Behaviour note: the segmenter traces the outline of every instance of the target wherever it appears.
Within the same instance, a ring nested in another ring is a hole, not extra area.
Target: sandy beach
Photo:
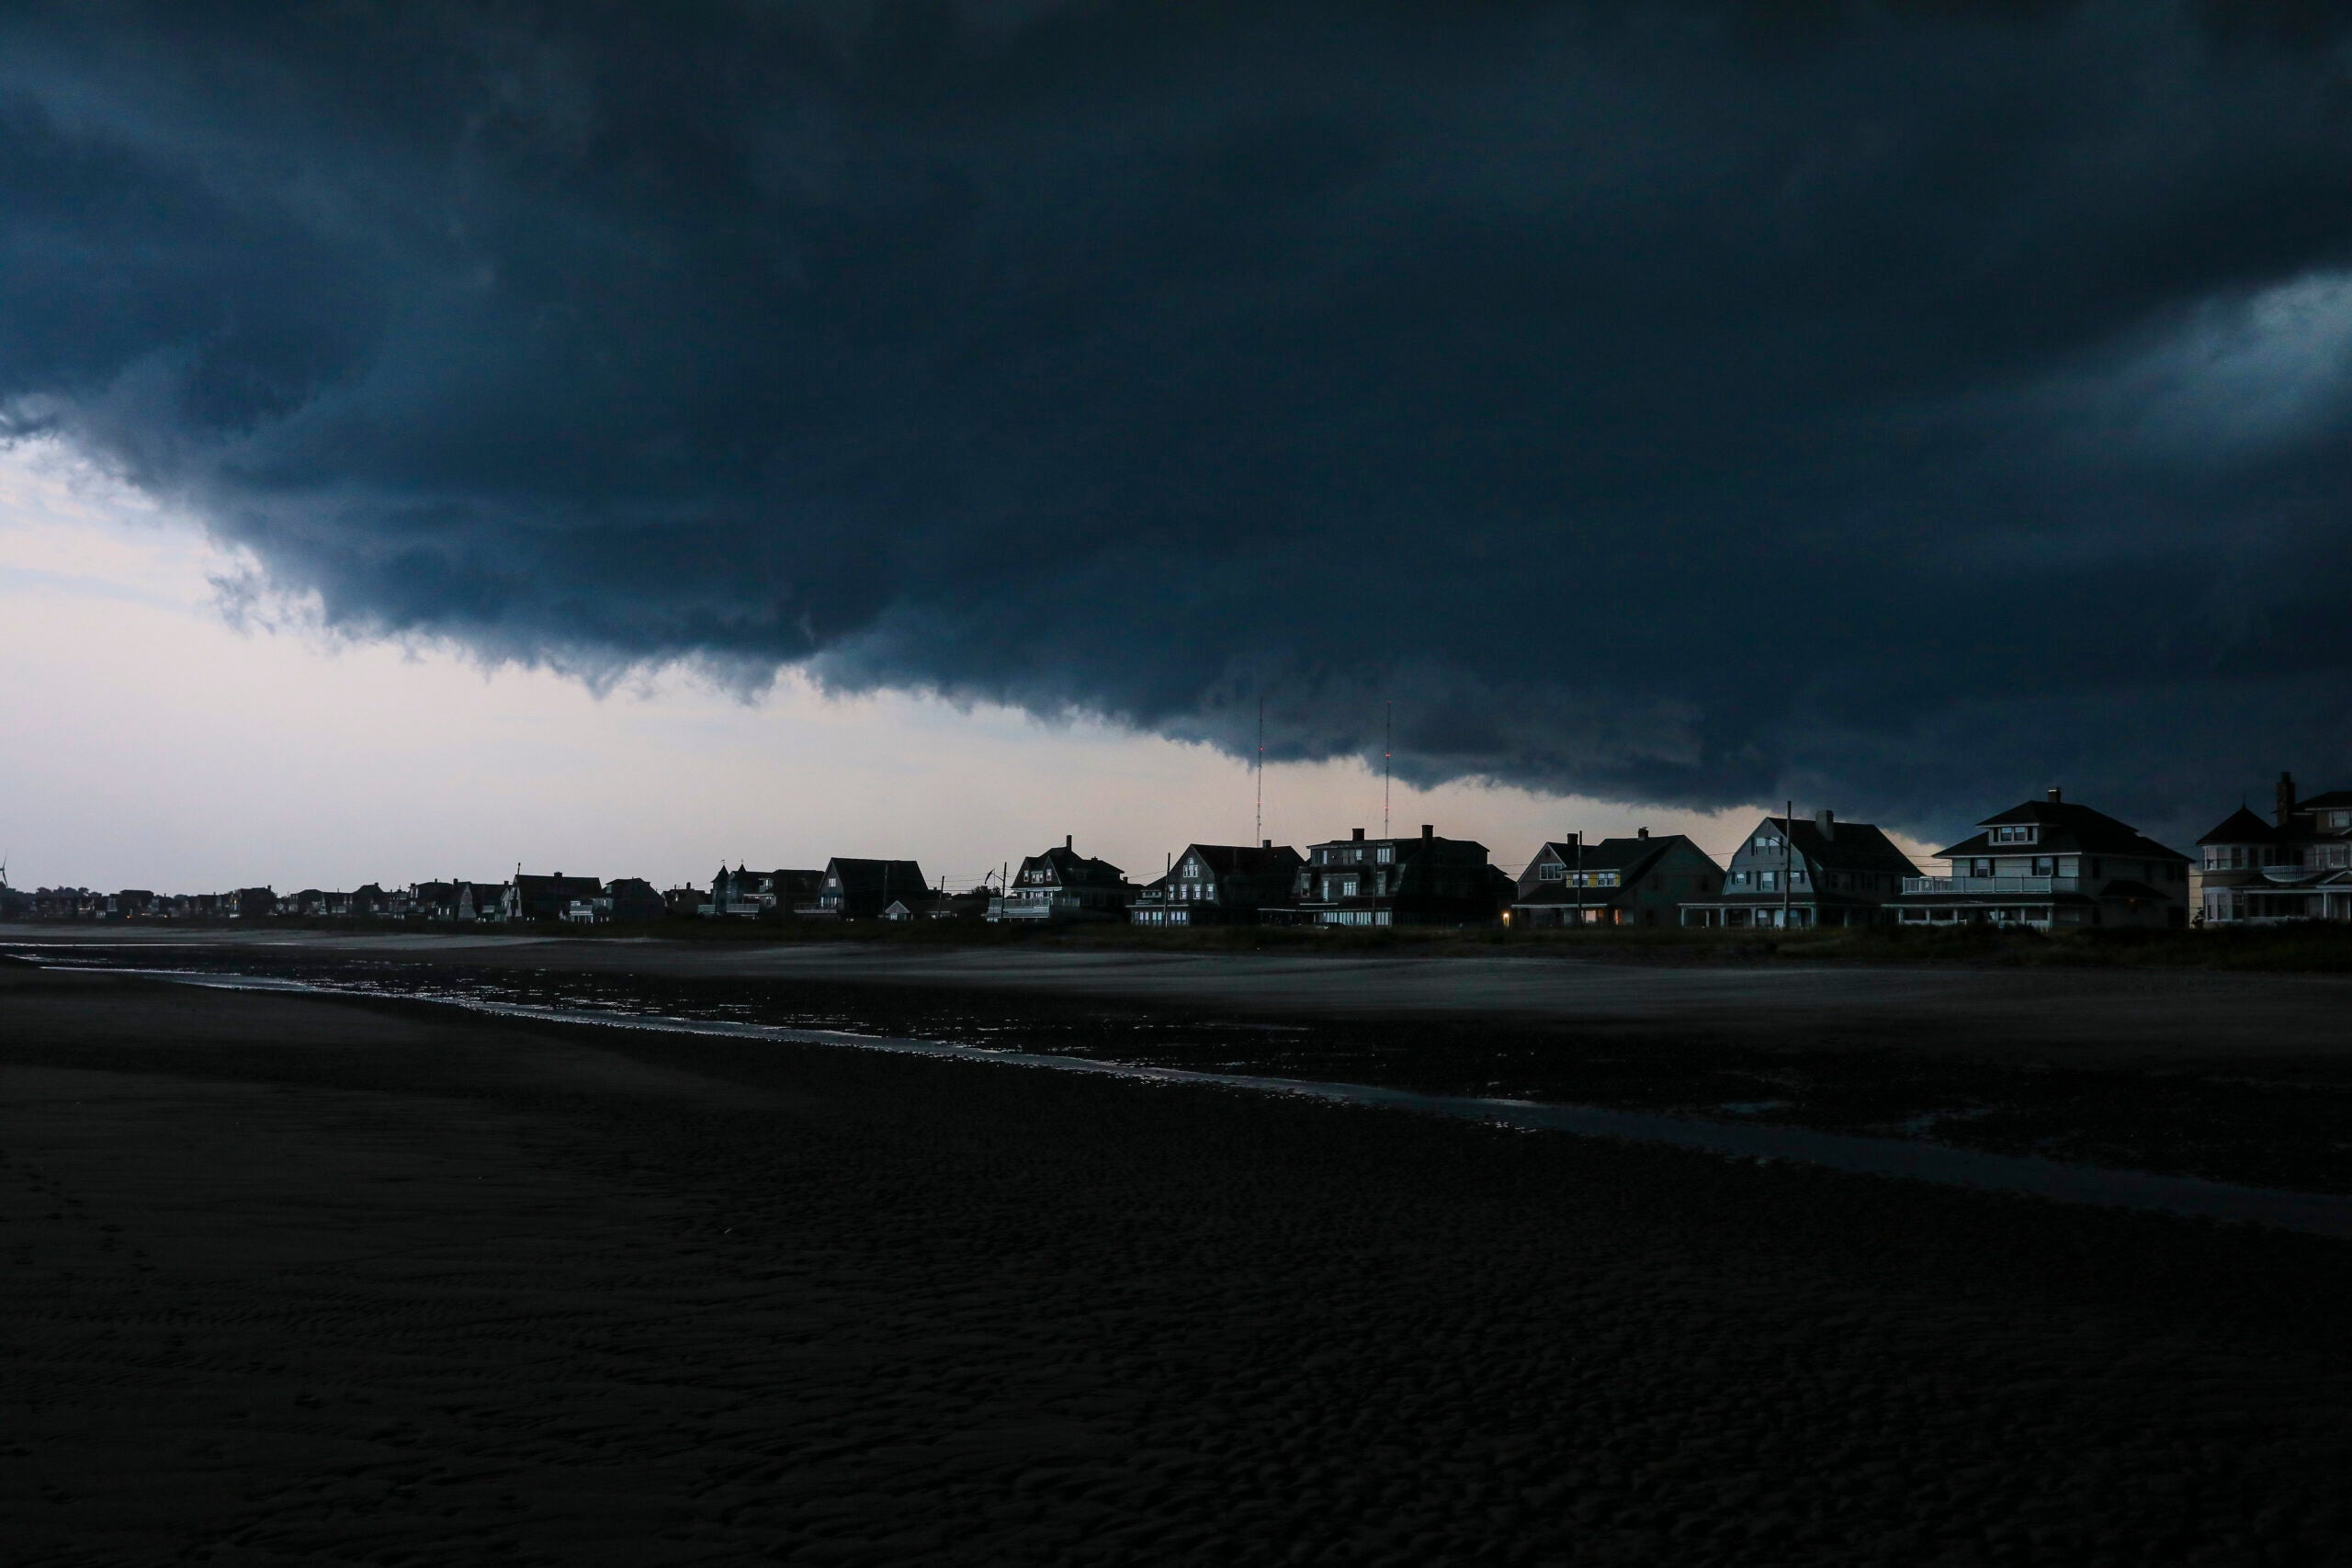
[[[2341,1334],[2352,1250],[2326,1241],[1372,1112],[955,1062],[484,1021],[420,1006],[235,994],[12,968],[0,973],[0,1228],[6,1261],[0,1534],[9,1562],[2310,1562],[2346,1560],[2352,1355]]]
[[[682,980],[731,980],[1093,999],[1252,1017],[1459,1020],[1531,1024],[1570,1023],[1587,1036],[1742,1038],[1773,1045],[1811,1039],[1849,1048],[1945,1051],[1973,1056],[2140,1065],[2297,1055],[2352,1061],[2352,976],[2165,970],[2037,969],[1781,964],[1666,967],[1656,963],[1503,951],[1494,956],[1169,952],[812,942],[677,942],[650,937],[588,940],[481,931],[368,932],[43,924],[0,926],[0,950],[105,953],[112,961],[169,964],[195,953],[259,962],[400,962],[550,972],[632,974]]]
[[[1948,1144],[2000,1156],[2156,1172],[2261,1188],[2352,1195],[2352,975],[1785,962],[1664,964],[1609,954],[1107,951],[1064,945],[590,939],[481,931],[337,932],[267,927],[253,929],[0,927],[0,949],[61,963],[251,976],[383,995],[458,997],[538,1009],[732,1019],[1070,1055],[1158,1068],[1257,1074],[1449,1096],[1512,1099]]]

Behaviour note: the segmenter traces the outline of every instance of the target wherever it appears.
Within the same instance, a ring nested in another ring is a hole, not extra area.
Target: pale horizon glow
[[[498,880],[523,869],[707,885],[717,865],[820,866],[835,854],[910,857],[956,888],[1064,839],[1147,881],[1186,842],[1249,842],[1255,795],[1248,760],[1089,721],[1062,722],[911,694],[829,695],[792,671],[752,701],[685,663],[639,671],[602,693],[548,669],[487,667],[450,646],[356,640],[322,631],[300,604],[239,597],[256,568],[197,526],[45,442],[0,447],[0,724],[9,739],[0,830],[10,885],[200,892],[266,884],[285,891],[455,877]],[[1546,838],[1684,831],[1723,861],[1766,807],[1706,814],[1650,808],[1464,783],[1423,790],[1393,785],[1392,829],[1476,839],[1514,875]],[[1349,761],[1266,768],[1265,837],[1296,846],[1381,827],[1382,777]]]

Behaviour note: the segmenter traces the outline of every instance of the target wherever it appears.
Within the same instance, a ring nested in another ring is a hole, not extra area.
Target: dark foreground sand
[[[2352,1561],[2352,1247],[1346,1110],[964,1063],[482,1021],[426,1009],[211,992],[0,968],[0,1561],[45,1562],[1358,1562],[2303,1563]]]

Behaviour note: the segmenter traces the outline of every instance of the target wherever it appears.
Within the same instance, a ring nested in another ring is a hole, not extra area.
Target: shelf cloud
[[[2278,767],[2352,769],[2352,39],[2321,5],[2109,3],[1075,4],[403,5],[187,6],[12,6],[0,41],[0,434],[61,436],[146,490],[186,504],[357,635],[431,635],[598,677],[644,660],[697,657],[753,682],[792,664],[841,689],[907,687],[1250,749],[1262,696],[1272,757],[1376,753],[1390,704],[1401,776],[1473,778],[1701,808],[1788,795],[1932,830],[2062,782],[2073,795],[2188,827]]]

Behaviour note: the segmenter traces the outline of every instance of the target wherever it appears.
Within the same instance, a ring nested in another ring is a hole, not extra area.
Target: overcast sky
[[[188,7],[13,5],[0,24],[0,400],[17,508],[36,451],[106,471],[111,498],[7,524],[11,726],[12,773],[8,833],[57,848],[61,877],[229,880],[262,853],[280,878],[484,872],[546,853],[698,866],[719,852],[795,861],[853,847],[997,861],[1066,826],[1142,864],[1186,837],[1239,837],[1260,697],[1302,840],[1358,820],[1393,702],[1400,775],[1440,791],[1442,826],[1500,839],[1575,825],[1564,796],[1613,802],[1618,817],[1733,813],[1791,795],[1935,839],[2052,784],[2180,839],[2285,767],[2342,785],[2352,773],[2352,44],[2335,6],[2232,0],[1315,4],[811,3]],[[187,749],[268,784],[208,790],[185,777]],[[282,634],[225,630],[211,574],[248,616],[314,623]],[[797,814],[767,847],[742,840],[783,795]],[[64,635],[110,613],[124,636]]]
[[[442,877],[498,878],[514,868],[707,883],[721,857],[762,868],[820,865],[831,854],[911,856],[956,888],[1067,835],[1132,873],[1157,874],[1185,841],[1248,841],[1257,798],[1246,762],[1204,745],[897,694],[829,697],[795,676],[755,696],[689,666],[643,671],[598,693],[564,674],[487,663],[454,644],[338,636],[319,626],[314,603],[243,592],[254,564],[49,444],[30,444],[0,460],[0,734],[12,738],[0,796],[0,843],[13,884],[205,890],[265,882],[284,890]],[[1393,791],[1394,821],[1480,840],[1514,870],[1561,832],[1684,831],[1726,853],[1758,815],[1645,809],[1460,783]],[[1265,831],[1295,843],[1381,825],[1380,776],[1351,761],[1273,765],[1266,775]]]

